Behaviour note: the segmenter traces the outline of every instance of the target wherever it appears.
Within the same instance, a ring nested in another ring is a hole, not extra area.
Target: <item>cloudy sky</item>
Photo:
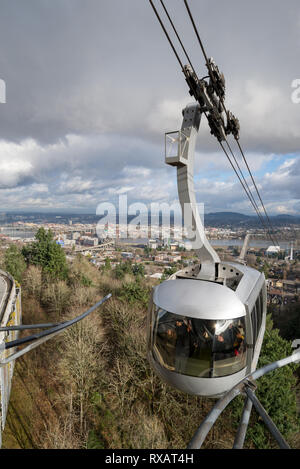
[[[95,213],[98,204],[105,201],[115,202],[120,194],[127,194],[129,202],[174,202],[177,198],[175,169],[164,164],[164,132],[180,129],[182,108],[191,101],[183,75],[147,0],[1,0],[0,31],[0,78],[6,82],[6,103],[0,106],[0,210],[81,211]],[[227,92],[226,105],[239,117],[241,125],[241,141],[269,214],[300,214],[300,105],[292,102],[292,82],[300,76],[299,60],[300,46],[300,0],[253,0],[248,2],[237,0],[190,0],[189,4],[209,56],[213,56],[226,78]],[[252,209],[224,155],[219,151],[217,141],[209,135],[207,124],[203,121],[199,134],[197,147],[196,182],[198,202],[204,202],[206,211],[236,211],[252,214]],[[199,75],[203,77],[206,73],[203,59],[182,0],[165,0]]]

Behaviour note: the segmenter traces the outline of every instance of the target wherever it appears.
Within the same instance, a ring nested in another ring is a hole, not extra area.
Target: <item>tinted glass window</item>
[[[226,376],[238,372],[246,366],[245,319],[244,318],[223,321],[219,320],[205,320],[179,316],[161,309],[156,309],[154,313],[152,344],[153,356],[161,365],[170,370],[187,375],[208,378]]]
[[[263,313],[263,294],[262,289],[259,296],[260,313],[259,322],[260,320],[259,324],[261,328],[262,323]]]
[[[256,342],[262,323],[263,311],[263,296],[262,291],[261,291],[257,299],[254,307],[251,314],[253,330],[253,339],[254,343]]]
[[[256,305],[255,305],[252,311],[251,316],[252,322],[253,336],[253,340],[254,344],[256,342],[257,334],[257,316]]]
[[[260,328],[261,322],[261,307],[260,296],[258,296],[256,303],[257,320],[257,336],[258,336]]]

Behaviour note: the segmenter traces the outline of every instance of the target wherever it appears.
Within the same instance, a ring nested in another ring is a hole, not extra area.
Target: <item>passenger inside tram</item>
[[[244,318],[229,320],[217,320],[219,321],[197,319],[179,316],[162,310],[159,311],[154,329],[154,356],[161,364],[167,368],[182,374],[201,377],[212,377],[225,376],[239,371],[246,366],[245,325]]]

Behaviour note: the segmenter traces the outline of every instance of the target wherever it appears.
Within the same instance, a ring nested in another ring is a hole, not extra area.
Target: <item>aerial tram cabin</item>
[[[247,375],[256,369],[264,334],[266,317],[266,291],[264,274],[244,265],[227,263],[225,267],[239,272],[238,281],[227,284],[206,280],[181,277],[184,272],[179,272],[164,282],[154,288],[150,306],[149,317],[148,355],[153,368],[164,381],[184,392],[204,396],[217,397],[230,389]]]
[[[264,274],[247,266],[243,258],[246,252],[246,244],[238,262],[222,262],[206,238],[203,224],[198,212],[193,181],[195,144],[201,120],[202,110],[197,102],[186,107],[183,111],[183,123],[180,131],[166,134],[166,163],[177,168],[177,179],[179,198],[185,219],[190,220],[185,226],[187,234],[199,256],[199,266],[180,271],[153,289],[149,307],[148,326],[148,357],[151,365],[157,374],[165,381],[176,388],[187,393],[204,396],[217,397],[223,394],[256,369],[264,335],[266,318],[266,284]],[[168,149],[168,143],[176,147],[176,151]]]

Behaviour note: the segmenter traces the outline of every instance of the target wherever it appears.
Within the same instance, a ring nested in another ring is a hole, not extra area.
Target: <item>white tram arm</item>
[[[179,199],[184,217],[184,223],[188,239],[190,239],[196,252],[197,252],[201,265],[201,278],[204,276],[211,280],[215,280],[216,274],[216,264],[220,264],[220,259],[218,255],[209,243],[206,237],[203,222],[199,214],[196,200],[194,184],[194,167],[195,147],[202,115],[199,103],[194,103],[186,106],[183,112],[183,120],[181,129],[178,133],[178,150],[176,155],[168,155],[166,146],[166,163],[177,167],[177,180]],[[166,140],[169,136],[169,139],[171,134],[166,134]]]
[[[245,238],[244,241],[242,249],[240,255],[238,259],[238,262],[244,264],[245,266],[246,262],[245,259],[247,252],[251,235],[248,233]]]

